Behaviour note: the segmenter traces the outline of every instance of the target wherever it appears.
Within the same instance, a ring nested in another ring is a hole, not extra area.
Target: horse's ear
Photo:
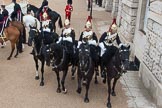
[[[122,45],[121,44],[120,49],[124,49],[124,46]]]
[[[129,44],[127,48],[130,49],[130,45]]]
[[[32,27],[29,23],[29,27],[32,28]]]

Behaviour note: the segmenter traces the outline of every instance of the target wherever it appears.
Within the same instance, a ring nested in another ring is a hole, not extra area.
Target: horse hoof
[[[66,94],[67,93],[67,89],[63,90],[63,93]]]
[[[95,84],[98,84],[98,82],[99,81],[95,80]]]
[[[106,83],[106,79],[103,79],[103,83],[105,84]]]
[[[87,81],[85,80],[84,79],[82,85],[85,86],[87,85]]]
[[[22,53],[24,51],[20,50],[19,53]]]
[[[35,76],[35,80],[39,80],[39,76]]]
[[[12,58],[8,57],[7,60],[10,60]]]
[[[44,86],[44,82],[42,82],[41,81],[40,86]]]
[[[17,55],[13,56],[16,58],[17,58]]]
[[[74,80],[75,78],[75,76],[72,76],[71,79]]]
[[[61,93],[61,89],[59,88],[58,87],[56,92],[58,93]]]
[[[89,103],[89,99],[87,98],[85,98],[84,101],[85,103]]]
[[[111,103],[107,103],[107,108],[111,108]]]
[[[111,93],[112,96],[116,96],[116,93],[114,92]]]
[[[4,46],[1,46],[1,48],[4,48]]]
[[[81,88],[78,88],[76,92],[79,94],[81,93]]]

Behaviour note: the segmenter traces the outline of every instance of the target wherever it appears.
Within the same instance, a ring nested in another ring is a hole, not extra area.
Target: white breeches
[[[99,42],[99,46],[101,50],[100,51],[100,56],[101,58],[104,53],[105,53],[106,49],[102,41],[100,44]]]
[[[57,43],[60,43],[61,40],[71,42],[72,44],[73,40],[72,42],[72,37],[68,36],[70,37],[59,37],[59,41],[58,39]]]

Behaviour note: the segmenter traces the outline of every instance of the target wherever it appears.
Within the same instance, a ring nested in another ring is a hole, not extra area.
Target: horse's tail
[[[61,16],[59,14],[59,22],[58,23],[60,28],[62,28],[63,27],[62,22]]]
[[[24,24],[23,27],[23,43],[26,43],[26,30]]]

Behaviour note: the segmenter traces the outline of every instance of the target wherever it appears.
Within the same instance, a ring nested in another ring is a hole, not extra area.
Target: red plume
[[[113,21],[109,28],[109,32],[111,32],[111,28],[113,24],[116,24],[117,26],[116,19],[117,18],[113,18]]]
[[[92,18],[93,17],[89,16],[88,15],[87,22],[90,21],[91,23]]]

